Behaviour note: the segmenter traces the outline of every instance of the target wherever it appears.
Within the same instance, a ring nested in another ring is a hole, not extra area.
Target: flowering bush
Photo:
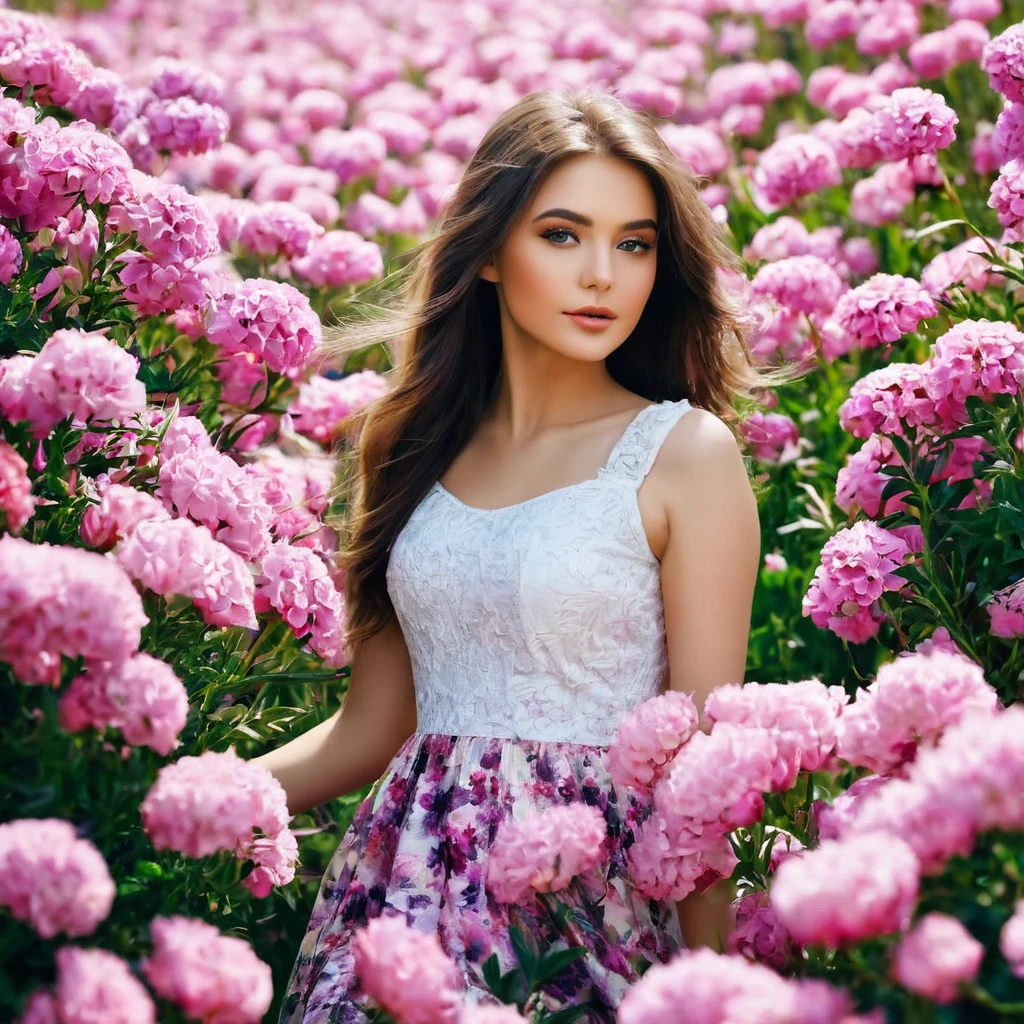
[[[618,786],[636,788],[649,805],[629,853],[635,881],[653,896],[677,899],[730,875],[739,893],[729,953],[693,952],[652,970],[622,1004],[622,1021],[664,1021],[683,998],[695,1020],[840,1021],[1015,1014],[1024,1002],[1020,713],[1024,603],[1024,341],[1019,312],[1024,273],[1024,14],[1017,0],[744,3],[593,5],[584,21],[571,4],[421,5],[412,21],[387,7],[342,14],[333,6],[112,0],[104,8],[45,17],[0,9],[0,672],[5,738],[0,806],[0,948],[18,950],[19,970],[0,991],[0,1017],[30,1022],[145,1021],[276,1014],[263,961],[280,991],[295,954],[324,864],[360,793],[291,822],[275,787],[242,760],[332,714],[347,680],[343,599],[335,570],[333,447],[348,444],[348,416],[385,392],[388,355],[375,348],[334,367],[320,355],[321,324],[345,316],[353,296],[428,232],[488,123],[530,89],[593,84],[649,112],[670,148],[701,177],[702,194],[747,265],[723,283],[757,318],[750,347],[761,364],[797,363],[806,376],[738,410],[759,500],[765,562],[754,605],[746,684],[719,688],[699,711],[684,694],[667,694],[626,718],[608,763]],[[523,898],[586,870],[600,835],[583,821],[549,824],[536,850],[509,834],[493,870]],[[447,967],[416,948],[394,961],[365,937],[366,990],[394,1014],[409,1016],[417,991],[444,1017]],[[523,1019],[516,1008],[457,1007],[467,1022]]]

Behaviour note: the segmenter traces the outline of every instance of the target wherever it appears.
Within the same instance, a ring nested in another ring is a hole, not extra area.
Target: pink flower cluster
[[[829,143],[810,134],[794,134],[780,138],[762,151],[753,174],[755,194],[763,208],[770,210],[781,208],[798,198],[841,183],[841,173],[835,150]]]
[[[4,518],[6,530],[12,534],[19,534],[34,513],[36,502],[32,495],[32,484],[27,474],[28,465],[11,445],[0,438],[0,513]]]
[[[836,534],[822,547],[821,560],[802,603],[803,614],[810,617],[816,625],[854,643],[861,643],[875,636],[883,619],[879,601],[884,593],[899,593],[909,587],[907,581],[895,575],[893,571],[906,564],[913,551],[907,541],[869,521],[860,521]]]
[[[982,70],[988,74],[991,87],[1013,102],[1024,102],[1024,25],[1014,24],[992,39],[985,45],[980,62]]]
[[[465,984],[459,970],[442,948],[436,934],[413,930],[401,915],[394,914],[373,919],[356,934],[353,944],[354,969],[362,991],[389,1013],[405,1024],[456,1024],[460,1020],[461,992]]]
[[[309,645],[329,665],[345,664],[346,652],[344,637],[344,600],[333,581],[322,558],[310,549],[280,542],[273,545],[263,560],[256,581],[255,608],[258,613],[274,608],[291,628],[297,637],[310,636]]]
[[[728,941],[728,952],[743,956],[752,961],[766,965],[780,971],[784,970],[798,952],[798,948],[789,932],[782,924],[770,903],[767,891],[755,891],[740,898],[732,907],[732,924]]]
[[[837,754],[851,764],[870,768],[875,773],[886,774],[894,771],[913,758],[919,744],[932,744],[946,728],[972,712],[994,713],[1000,705],[996,691],[986,682],[982,668],[962,655],[937,650],[926,654],[915,653],[881,665],[872,684],[858,691],[856,702],[846,709],[839,724]]]
[[[849,996],[823,982],[786,980],[765,965],[752,963],[739,955],[722,955],[705,948],[680,953],[667,963],[654,965],[626,992],[618,1011],[618,1024],[666,1024],[679,1019],[680,1007],[686,1006],[686,1019],[689,1024],[730,1024],[743,1021],[764,1024],[858,1024],[860,1019],[853,1016]]]
[[[347,418],[384,395],[389,387],[384,377],[372,370],[366,369],[335,379],[317,375],[299,385],[298,394],[288,409],[295,431],[320,443],[330,445],[342,436]]]
[[[1019,582],[995,593],[986,608],[990,623],[990,631],[992,635],[1009,639],[1024,635],[1024,583]]]
[[[502,903],[520,903],[532,892],[554,892],[566,888],[575,877],[585,875],[597,866],[607,855],[607,825],[601,812],[592,806],[581,804],[554,805],[523,821],[506,818],[499,827],[488,860],[486,872],[487,888]]]
[[[758,410],[751,413],[740,425],[741,435],[751,447],[753,457],[759,461],[769,464],[784,464],[790,462],[800,454],[800,432],[798,426],[788,415]]]
[[[154,951],[142,960],[141,971],[156,993],[180,1008],[190,1019],[253,1024],[262,1020],[270,1005],[273,993],[270,967],[256,957],[250,945],[240,938],[222,935],[213,925],[201,920],[176,915],[154,918],[150,925]]]
[[[60,933],[73,937],[90,935],[109,914],[115,895],[115,885],[103,857],[92,843],[78,836],[72,823],[61,819],[22,819],[0,824],[0,903],[17,919],[29,923],[42,938],[49,939]]]
[[[245,466],[246,473],[260,484],[263,497],[272,512],[272,530],[275,537],[281,539],[291,539],[294,543],[328,553],[314,532],[322,527],[321,516],[328,507],[335,484],[336,466],[333,460],[326,456],[308,455],[304,457],[287,456],[277,447],[267,447],[255,454],[254,460]],[[298,540],[294,539],[300,534],[305,535]]]
[[[606,755],[606,765],[613,783],[618,786],[648,791],[662,776],[668,764],[697,728],[698,714],[691,695],[669,689],[664,693],[645,701],[624,717],[618,728],[615,738]]]
[[[170,515],[160,501],[151,495],[128,486],[114,483],[102,487],[98,504],[91,504],[83,516],[80,526],[80,536],[87,546],[107,551],[129,535],[140,522],[150,519],[169,519]]]
[[[4,361],[0,370],[0,411],[10,421],[28,421],[35,437],[44,438],[56,424],[70,417],[76,425],[122,421],[141,411],[146,405],[145,387],[136,377],[139,361],[101,333],[59,329],[52,334],[36,357],[16,356]]]
[[[831,313],[846,287],[840,276],[831,266],[818,256],[807,254],[787,257],[768,263],[759,269],[752,282],[752,295],[759,297],[768,297],[792,312],[800,312],[810,315],[826,316]]]
[[[976,977],[984,955],[984,946],[970,934],[959,920],[947,914],[933,912],[923,916],[900,941],[894,953],[894,973],[899,982],[910,990],[936,1003],[946,1004],[955,1001],[962,983],[971,981]]]
[[[895,834],[878,831],[854,834],[844,839],[825,840],[815,849],[785,860],[779,865],[770,892],[770,902],[782,923],[799,943],[833,945],[859,941],[903,929],[909,922],[917,901],[920,881],[920,865],[913,848]]]
[[[266,894],[267,884],[282,885],[292,880],[298,851],[295,838],[287,826],[289,818],[284,790],[268,770],[239,758],[232,748],[222,753],[207,752],[199,756],[187,756],[162,768],[141,805],[143,827],[156,849],[171,849],[189,857],[203,857],[225,849],[241,859],[252,859],[257,867],[244,881],[259,894]]]
[[[53,993],[42,989],[33,994],[17,1024],[100,1024],[156,1024],[156,1009],[149,994],[124,960],[104,949],[66,946],[56,951],[57,980]]]
[[[384,268],[382,250],[376,242],[365,239],[355,232],[346,230],[334,230],[314,239],[302,255],[292,260],[291,268],[298,277],[315,287],[326,288],[337,288],[365,283],[381,275]]]
[[[841,296],[833,307],[831,319],[845,338],[847,348],[868,348],[891,344],[904,335],[916,330],[921,321],[937,315],[938,310],[933,299],[917,281],[898,275],[879,273]]]
[[[126,742],[134,746],[145,745],[165,757],[177,747],[177,738],[185,724],[189,708],[188,695],[183,683],[167,664],[144,653],[139,653],[118,666],[103,665],[91,668],[74,679],[59,701],[59,718],[62,729],[75,732],[91,727],[102,730],[109,727],[120,730]]]
[[[1008,962],[1012,974],[1019,978],[1024,978],[1024,899],[1017,903],[1013,913],[1002,928],[1000,935],[1000,950]]]
[[[127,575],[110,560],[94,552],[0,536],[0,658],[9,663],[15,675],[25,683],[58,685],[61,679],[62,657],[74,658],[83,657],[89,665],[121,664],[138,652],[142,627],[148,622],[139,596]]]

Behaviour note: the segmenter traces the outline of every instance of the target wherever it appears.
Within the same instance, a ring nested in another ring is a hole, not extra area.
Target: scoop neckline
[[[640,419],[652,409],[669,404],[663,401],[651,403],[641,408],[629,421],[617,439],[605,462],[598,470],[596,475],[577,482],[559,487],[513,504],[494,508],[483,508],[466,503],[443,485],[438,479],[432,487],[453,501],[464,510],[480,514],[491,515],[519,509],[549,497],[571,491],[600,482],[605,478],[609,466],[629,434]]]

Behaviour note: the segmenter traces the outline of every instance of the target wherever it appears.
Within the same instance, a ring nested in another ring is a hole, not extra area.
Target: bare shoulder
[[[731,467],[743,467],[742,451],[732,428],[719,416],[705,409],[693,407],[681,416],[669,432],[662,445],[651,471],[661,483],[679,483],[683,477],[692,482],[694,475],[703,476],[707,473],[719,473]]]

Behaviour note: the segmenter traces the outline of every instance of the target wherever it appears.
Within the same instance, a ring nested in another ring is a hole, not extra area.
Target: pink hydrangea
[[[59,721],[63,729],[75,732],[91,727],[102,730],[109,727],[119,730],[128,744],[135,746],[145,745],[165,757],[178,746],[178,737],[185,724],[189,708],[188,695],[184,685],[168,664],[143,653],[139,653],[119,666],[96,666],[75,678],[59,701]]]
[[[203,857],[221,851],[228,851],[243,859],[252,857],[256,842],[264,838],[272,844],[282,843],[294,856],[279,872],[280,885],[293,878],[297,847],[287,827],[289,818],[285,791],[270,772],[258,765],[243,760],[230,748],[222,754],[208,751],[198,756],[186,756],[162,768],[141,805],[143,827],[156,849],[170,849],[189,857]],[[264,849],[259,860],[264,864],[273,862]]]
[[[949,249],[941,251],[921,270],[921,283],[935,299],[944,296],[954,286],[958,285],[967,291],[979,293],[991,286],[998,284],[1004,279],[987,256],[994,253],[1006,260],[1010,255],[1009,250],[995,242],[975,236]]]
[[[387,143],[381,134],[366,128],[355,127],[349,129],[325,128],[313,136],[309,143],[310,161],[317,167],[330,170],[337,174],[340,184],[344,186],[360,179],[373,176],[387,155]]]
[[[819,842],[828,839],[840,838],[850,830],[859,808],[865,797],[890,781],[888,777],[869,775],[856,780],[848,789],[837,794],[831,802],[816,801],[812,807],[812,829],[816,832]]]
[[[916,280],[898,275],[879,273],[842,295],[837,302],[832,314],[832,320],[843,333],[858,348],[870,348],[893,343],[904,335],[915,331],[922,320],[939,315],[933,299]]]
[[[791,256],[762,266],[757,272],[752,282],[752,294],[756,297],[767,297],[791,311],[817,315],[826,315],[830,313],[846,287],[837,272],[820,257],[808,254]]]
[[[897,980],[908,989],[936,1003],[947,1004],[955,1000],[963,983],[971,981],[976,977],[984,955],[984,945],[974,938],[957,918],[933,911],[922,917],[900,941],[893,955],[894,972]]]
[[[69,417],[76,423],[122,421],[141,411],[146,405],[145,386],[136,378],[138,360],[101,333],[67,329],[54,332],[37,355],[27,364],[19,385],[0,386],[0,410],[11,420],[29,420],[35,437],[44,438],[56,424]]]
[[[914,200],[916,187],[912,170],[906,160],[898,163],[883,164],[870,176],[857,181],[852,188],[850,213],[851,217],[860,223],[875,227],[898,220],[906,206]]]
[[[298,375],[318,349],[321,339],[321,325],[306,296],[289,284],[256,278],[239,282],[222,296],[211,299],[205,316],[208,340],[226,353],[249,352],[261,358],[271,371],[292,377]]]
[[[0,438],[0,513],[3,517],[5,529],[12,534],[19,534],[34,513],[36,502],[32,495],[32,484],[27,474],[28,465],[12,446]]]
[[[874,115],[876,130],[876,143],[883,160],[894,161],[929,153],[948,147],[956,137],[954,128],[959,119],[954,110],[946,104],[941,95],[928,89],[914,86],[894,90],[887,101]]]
[[[997,172],[1003,162],[995,147],[994,127],[989,121],[977,120],[975,127],[975,134],[970,146],[972,162],[975,172],[979,175],[988,175]]]
[[[148,589],[165,596],[179,594],[189,597],[199,609],[205,621],[212,625],[236,625],[254,629],[258,626],[253,605],[254,595],[253,577],[241,556],[215,539],[207,528],[185,519],[149,519],[139,523],[115,551],[117,562],[129,575]]]
[[[909,488],[891,495],[883,503],[881,495],[893,478],[881,472],[883,467],[898,464],[899,460],[890,438],[877,434],[869,437],[861,449],[848,456],[846,463],[838,472],[835,490],[835,504],[853,518],[860,511],[870,518],[875,519],[905,510],[907,506],[903,500],[909,492]]]
[[[202,920],[175,915],[154,918],[150,925],[154,951],[141,961],[141,971],[154,990],[161,996],[177,1006],[191,1019],[239,1024],[257,1024],[268,1010],[273,996],[272,978],[269,966],[257,958],[250,944],[238,937],[223,935],[212,925]]]
[[[690,695],[679,691],[671,690],[645,701],[626,715],[620,723],[615,738],[606,755],[606,764],[612,781],[618,786],[647,792],[654,782],[660,778],[668,763],[696,729],[698,720],[697,709]]]
[[[984,48],[981,60],[981,68],[988,74],[990,86],[1013,102],[1024,102],[1024,25],[1018,23],[1011,26],[988,42]]]
[[[409,926],[403,917],[396,914],[375,918],[356,933],[353,943],[354,971],[364,993],[404,1024],[455,1024],[460,1019],[461,993],[465,983],[456,965],[445,953],[436,934],[416,930]]]
[[[29,923],[44,940],[61,933],[73,937],[92,934],[110,912],[115,894],[115,885],[103,857],[90,841],[78,837],[72,823],[61,819],[26,819],[0,824],[0,902],[16,919]]]
[[[855,437],[867,438],[876,432],[887,435],[904,436],[905,428],[930,427],[939,422],[935,404],[926,394],[924,384],[927,366],[916,363],[889,363],[888,365],[864,375],[851,386],[849,395],[839,408],[840,426]]]
[[[156,1009],[147,991],[124,960],[104,949],[64,946],[56,951],[57,980],[54,992],[39,991],[32,996],[18,1024],[156,1024]]]
[[[159,471],[157,495],[167,508],[206,526],[217,540],[249,561],[260,560],[270,550],[272,513],[262,495],[260,486],[229,456],[211,447],[183,451],[162,459]]]
[[[256,581],[255,608],[258,613],[274,607],[298,638],[310,634],[309,645],[319,655],[332,664],[344,654],[344,604],[342,596],[332,580],[324,561],[311,550],[280,542],[274,544],[262,562]]]
[[[304,254],[292,261],[291,268],[298,277],[316,287],[340,288],[353,284],[363,284],[381,275],[383,271],[383,256],[379,245],[362,237],[354,231],[333,230],[313,240]]]
[[[1017,903],[1012,916],[1007,920],[1000,933],[1000,950],[1008,962],[1012,974],[1019,978],[1024,978],[1024,899]]]
[[[703,177],[713,177],[723,171],[731,162],[731,155],[720,135],[703,125],[678,125],[666,123],[659,126],[659,132],[666,143],[678,159],[696,175]]]
[[[27,683],[60,685],[61,657],[84,658],[89,662],[122,662],[138,651],[142,626],[148,622],[140,598],[127,575],[110,560],[96,553],[5,536],[0,538],[0,659],[9,663],[16,677]]]
[[[329,504],[335,484],[336,465],[330,457],[309,455],[304,457],[286,456],[278,448],[268,447],[256,454],[254,461],[245,467],[245,472],[260,483],[264,499],[272,510],[274,535],[278,538],[291,538],[321,527],[320,517]]]
[[[158,152],[174,154],[199,154],[218,147],[226,140],[230,124],[227,112],[217,105],[198,101],[190,96],[179,96],[172,98],[154,100],[147,104],[142,113],[149,145]]]
[[[1012,159],[1000,168],[999,175],[992,184],[987,205],[996,211],[998,220],[1004,227],[1003,241],[1016,242],[1024,240],[1024,159]]]
[[[797,133],[779,139],[763,150],[753,174],[754,191],[763,204],[770,208],[780,208],[801,197],[841,183],[841,173],[835,150],[828,142],[809,134]]]
[[[20,272],[23,260],[21,244],[5,225],[0,225],[0,285],[9,286],[14,277]]]
[[[751,447],[754,458],[768,464],[781,464],[792,461],[800,452],[800,434],[798,425],[787,415],[780,413],[764,412],[759,410],[750,414],[740,425],[741,435]]]
[[[791,787],[799,771],[818,771],[829,761],[836,743],[837,727],[848,699],[841,686],[827,687],[818,680],[811,679],[787,684],[769,683],[731,684],[717,687],[709,694],[705,706],[706,715],[716,724],[725,722],[772,731],[777,747],[776,771],[772,787],[784,790]]]
[[[942,78],[956,66],[971,61],[979,61],[989,38],[988,30],[979,22],[965,19],[953,22],[945,28],[922,36],[911,44],[908,50],[909,62],[916,73],[923,78],[930,79]]]
[[[587,874],[607,856],[607,825],[600,811],[587,804],[554,805],[524,821],[505,818],[498,830],[487,863],[486,888],[502,903],[519,903],[532,892],[554,892],[566,888],[575,876]]]
[[[823,841],[819,847],[780,864],[770,891],[770,904],[798,943],[833,945],[860,941],[900,930],[908,924],[917,900],[920,878],[919,862],[912,848],[899,837],[881,831],[854,835],[845,839]]]
[[[762,963],[776,970],[782,971],[799,951],[787,929],[782,925],[770,904],[767,891],[755,891],[741,898],[732,907],[732,925],[728,939],[728,952],[741,955],[752,961]]]
[[[1000,166],[1010,160],[1024,157],[1024,103],[1009,103],[997,117],[993,138],[993,144]]]
[[[920,30],[920,22],[916,7],[908,0],[881,0],[859,26],[856,36],[856,46],[859,53],[871,56],[885,56],[905,48],[917,38]]]
[[[386,394],[389,385],[384,377],[372,370],[366,369],[335,379],[317,375],[299,385],[298,394],[288,409],[295,431],[323,444],[331,444],[343,435],[346,418]]]
[[[819,4],[812,7],[804,29],[807,42],[812,49],[820,51],[827,49],[834,43],[855,34],[862,20],[861,7],[852,0],[830,0],[830,2]]]
[[[853,108],[829,134],[829,140],[834,147],[839,167],[863,169],[871,167],[886,160],[878,141],[878,124],[873,110],[878,104],[869,102],[870,107],[859,105]]]
[[[1007,639],[1013,639],[1024,634],[1024,583],[1019,582],[995,593],[985,609],[989,617],[990,633],[995,636]]]
[[[266,257],[282,257],[292,259],[304,256],[313,242],[324,234],[324,228],[309,215],[290,202],[275,202],[254,205],[240,227],[238,239],[241,246],[258,255]]]
[[[851,764],[867,767],[879,774],[891,773],[915,755],[918,744],[932,744],[943,730],[971,712],[995,712],[1000,705],[996,691],[986,682],[982,668],[964,656],[939,650],[926,654],[915,653],[882,665],[870,685],[858,691],[856,702],[846,709],[839,723],[838,754]]]
[[[654,965],[626,993],[619,1007],[617,1018],[619,1024],[659,1024],[679,1020],[680,1007],[685,1006],[687,1024],[730,1024],[734,1022],[756,1022],[760,1024],[792,1024],[797,1021],[826,1024],[852,1024],[850,997],[822,982],[787,980],[765,965],[754,963],[738,955],[724,955],[707,948],[681,951],[667,963]]]
[[[161,502],[151,495],[122,484],[109,484],[102,489],[99,503],[90,505],[83,516],[79,532],[84,543],[89,547],[108,550],[130,533],[139,522],[148,519],[167,519],[169,515]]]
[[[803,616],[809,616],[816,625],[854,643],[864,642],[876,635],[883,617],[878,603],[884,593],[899,593],[909,586],[906,580],[894,575],[894,570],[904,565],[912,553],[907,541],[869,521],[860,521],[834,535],[822,548],[821,560],[802,603]]]
[[[925,388],[943,423],[952,427],[970,422],[965,400],[972,395],[989,402],[997,395],[1019,395],[1024,381],[1024,334],[1010,323],[982,320],[964,320],[936,339],[925,375]]]

